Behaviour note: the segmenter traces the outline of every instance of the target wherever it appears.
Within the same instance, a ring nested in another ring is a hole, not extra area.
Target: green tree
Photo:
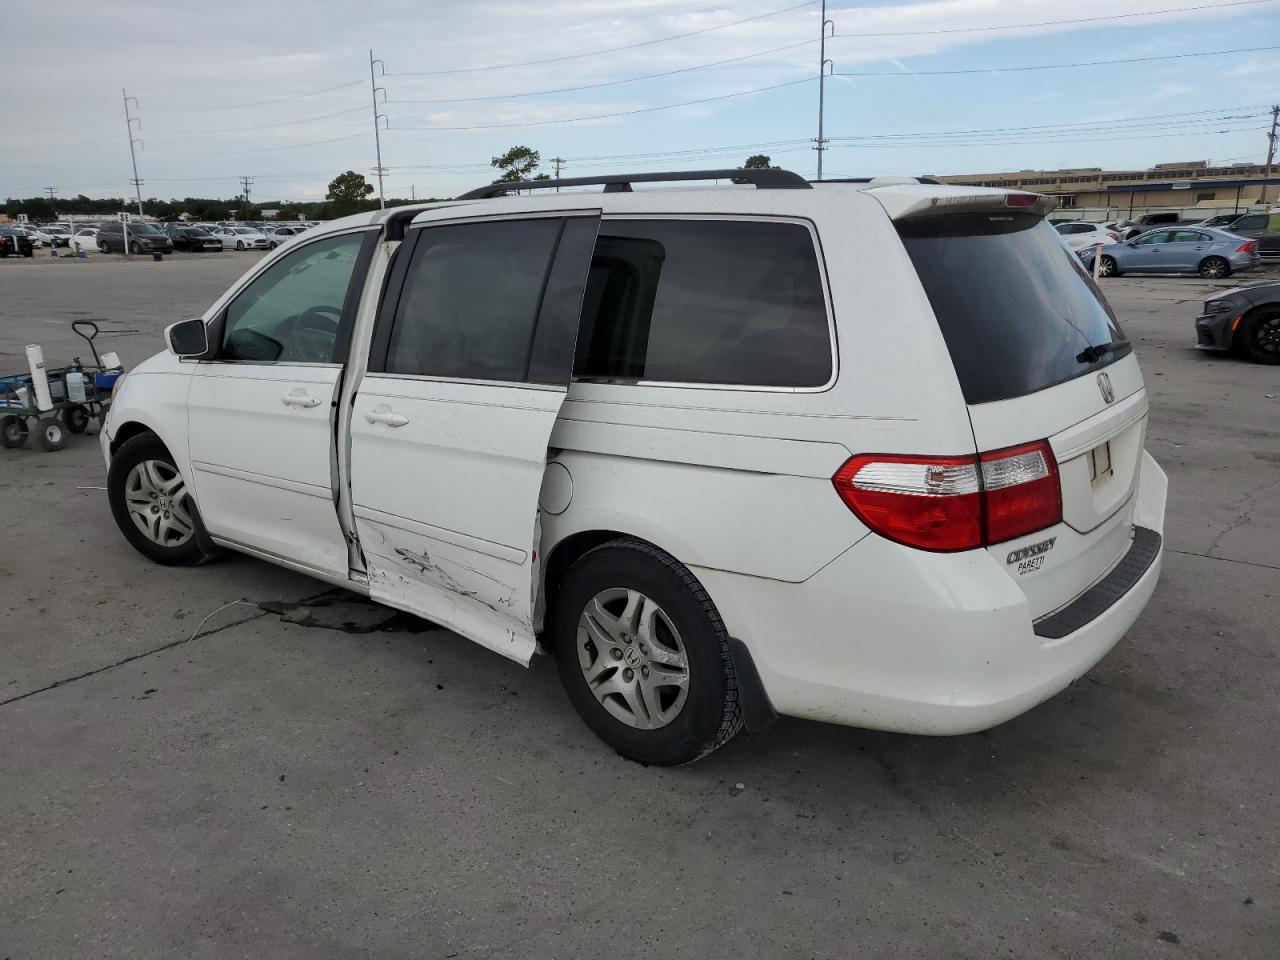
[[[374,193],[374,187],[368,183],[363,175],[350,170],[339,175],[329,184],[326,199],[332,202],[333,216],[344,216],[357,212],[368,197]]]
[[[491,165],[503,172],[493,183],[504,183],[528,180],[540,164],[540,153],[525,146],[515,146],[502,155],[491,158]]]

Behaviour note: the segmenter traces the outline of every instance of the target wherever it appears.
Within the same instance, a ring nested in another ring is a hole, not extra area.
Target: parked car
[[[1124,635],[1149,600],[1160,572],[1166,477],[1144,448],[1149,403],[1136,357],[1099,290],[1044,219],[1055,201],[1035,194],[905,181],[814,185],[783,169],[600,177],[607,192],[544,193],[558,181],[485,186],[448,204],[401,207],[335,220],[266,255],[199,317],[167,328],[167,347],[122,379],[100,435],[111,509],[125,539],[159,564],[198,564],[222,548],[247,552],[429,619],[525,665],[541,644],[554,653],[568,698],[594,732],[621,754],[646,763],[685,763],[780,714],[918,734],[958,734],[986,728],[1026,711],[1088,671]],[[758,188],[629,189],[632,179],[698,180],[744,178]]]
[[[0,258],[6,258],[12,254],[28,257],[32,257],[34,253],[34,244],[26,232],[15,227],[8,227],[0,226]]]
[[[288,241],[302,232],[302,228],[294,227],[278,227],[271,230],[266,234],[268,242],[268,248],[273,250],[281,244]]]
[[[1263,235],[1276,230],[1272,223],[1273,219],[1280,221],[1280,217],[1266,213],[1248,213],[1240,216],[1232,220],[1228,226],[1221,229],[1238,236],[1256,239],[1260,239]]]
[[[1257,242],[1215,229],[1180,228],[1175,230],[1162,229],[1148,232],[1134,239],[1102,246],[1099,275],[1105,277],[1119,276],[1124,273],[1196,274],[1207,279],[1220,279],[1233,273],[1254,269],[1258,264]],[[1095,253],[1094,249],[1086,248],[1079,252],[1085,264],[1091,268]]]
[[[1113,221],[1106,222],[1102,225],[1107,229],[1117,233],[1122,241],[1130,239],[1140,235],[1145,232],[1145,228],[1140,225],[1135,221],[1127,219],[1120,219]]]
[[[51,245],[61,247],[68,247],[70,242],[71,235],[71,230],[65,226],[57,225],[45,225],[40,228],[43,233],[48,236]]]
[[[224,249],[233,248],[237,250],[256,249],[268,249],[268,242],[267,237],[252,228],[242,227],[221,227],[212,232],[213,236],[221,241]]]
[[[197,252],[202,251],[221,251],[223,247],[222,241],[203,228],[186,225],[178,224],[169,226],[165,232],[171,239],[175,249]]]
[[[74,253],[83,250],[87,252],[98,249],[97,240],[98,227],[81,227],[72,234],[69,245]]]
[[[146,223],[129,223],[128,228],[129,253],[140,254],[156,252],[165,253],[173,252],[174,246],[172,240],[154,225]],[[99,228],[96,238],[98,249],[102,252],[125,252],[124,225],[119,222],[110,222]]]
[[[28,225],[22,224],[13,224],[8,228],[26,237],[35,249],[39,249],[45,246],[46,242],[42,235],[34,229]]]
[[[1235,351],[1259,363],[1280,364],[1280,281],[1264,281],[1215,293],[1204,301],[1201,315],[1195,320],[1196,348],[1209,351]]]
[[[1120,239],[1119,235],[1114,231],[1107,229],[1103,224],[1083,221],[1073,221],[1057,224],[1055,228],[1070,248],[1076,250],[1099,245],[1113,243]]]
[[[1155,212],[1143,214],[1136,218],[1135,223],[1140,226],[1148,229],[1155,226],[1167,225],[1171,226],[1181,223],[1181,217],[1179,213],[1171,211]]]
[[[1222,229],[1226,229],[1231,223],[1239,218],[1242,214],[1236,213],[1231,214],[1217,215],[1197,222],[1189,225],[1197,227],[1206,227]]]

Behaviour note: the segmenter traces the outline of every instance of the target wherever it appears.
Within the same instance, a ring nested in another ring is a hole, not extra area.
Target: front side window
[[[335,236],[309,244],[280,259],[251,282],[227,308],[219,360],[297,363],[339,363],[341,358],[335,355],[345,300],[365,234],[355,233]]]
[[[831,381],[833,353],[822,280],[812,235],[807,227],[793,222],[653,219],[603,221],[589,272],[573,373],[579,378],[777,387],[820,387]]]
[[[532,343],[545,283],[563,223],[557,218],[446,225],[424,228],[416,244],[391,329],[385,371],[391,373],[469,379],[517,382],[526,380]]]
[[[1194,231],[1183,230],[1174,232],[1172,242],[1178,242],[1197,243],[1204,242],[1210,239],[1207,235]]]

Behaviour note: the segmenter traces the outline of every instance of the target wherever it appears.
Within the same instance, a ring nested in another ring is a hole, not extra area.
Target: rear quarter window
[[[927,295],[944,338],[967,403],[976,404],[1007,399],[1039,391],[1103,367],[1130,352],[1111,309],[1076,257],[1064,248],[1050,225],[1034,215],[966,213],[904,219],[895,224]],[[1121,343],[1097,359],[1081,358],[1086,347]]]
[[[586,289],[574,369],[577,378],[768,387],[817,388],[829,383],[834,369],[833,348],[822,277],[812,232],[803,223],[748,220],[689,220],[665,219],[604,220],[601,224]]]

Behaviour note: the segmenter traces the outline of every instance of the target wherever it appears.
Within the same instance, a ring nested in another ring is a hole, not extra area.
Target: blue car
[[[1259,263],[1258,242],[1216,229],[1197,227],[1179,227],[1153,230],[1127,241],[1102,245],[1099,276],[1109,277],[1130,273],[1195,274],[1208,279],[1219,279],[1236,272],[1254,269]],[[1081,251],[1081,258],[1091,269],[1095,253],[1093,247]]]

